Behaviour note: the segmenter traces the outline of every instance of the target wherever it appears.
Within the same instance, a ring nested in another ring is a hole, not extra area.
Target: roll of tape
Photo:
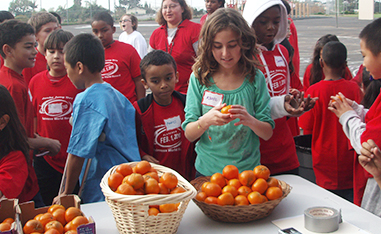
[[[323,233],[327,233],[332,232],[338,230],[339,226],[340,221],[341,223],[341,213],[335,209],[334,208],[326,207],[312,207],[305,210],[304,215],[304,220],[305,228],[310,231]]]

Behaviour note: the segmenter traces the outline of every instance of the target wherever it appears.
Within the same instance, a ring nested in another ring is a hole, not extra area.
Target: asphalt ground
[[[363,27],[372,21],[368,20],[360,20],[356,17],[311,17],[309,18],[297,18],[293,20],[297,29],[298,35],[300,58],[301,65],[300,66],[300,75],[302,79],[306,67],[311,61],[313,49],[317,40],[322,36],[326,34],[335,34],[343,44],[347,47],[348,53],[348,66],[354,75],[358,68],[362,63],[362,57],[360,50],[359,40],[358,36]],[[144,36],[148,43],[150,35],[159,25],[154,21],[139,21],[138,30]],[[69,26],[63,26],[63,29],[71,32],[75,35],[82,33],[91,33],[91,25],[71,25]],[[115,25],[117,29],[114,38],[117,39],[122,31],[118,25]],[[199,19],[194,19],[195,22],[199,22]]]

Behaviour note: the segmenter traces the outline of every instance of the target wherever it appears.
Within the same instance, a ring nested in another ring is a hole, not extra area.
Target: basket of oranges
[[[145,161],[120,164],[113,167],[104,175],[100,185],[106,200],[113,214],[119,233],[175,233],[178,227],[189,202],[198,193],[190,183],[174,170],[166,167]]]
[[[204,214],[212,219],[217,221],[237,223],[248,222],[266,217],[271,214],[274,209],[291,191],[291,187],[286,183],[270,176],[270,171],[266,166],[260,165],[251,170],[247,170],[240,173],[238,169],[233,165],[227,165],[221,173],[216,173],[211,176],[205,177],[198,177],[190,183],[199,191],[193,200],[198,207],[202,210]]]

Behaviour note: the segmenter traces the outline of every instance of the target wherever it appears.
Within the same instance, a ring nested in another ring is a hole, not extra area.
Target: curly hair
[[[196,78],[198,79],[200,83],[206,86],[211,86],[209,79],[212,74],[218,70],[219,66],[212,53],[213,45],[213,41],[217,33],[227,29],[230,29],[236,33],[240,39],[238,43],[241,49],[241,57],[239,61],[244,76],[250,75],[250,82],[254,81],[257,70],[261,65],[257,58],[256,39],[254,32],[248,25],[242,16],[238,11],[228,8],[220,8],[214,12],[206,22],[202,28],[200,34],[198,52],[198,56],[192,68]]]
[[[188,19],[188,20],[192,19],[192,10],[187,4],[185,0],[171,0],[174,2],[178,2],[184,11],[183,10],[182,16],[182,20]],[[163,4],[161,4],[161,6],[159,10],[157,12],[156,18],[156,22],[160,25],[166,25],[167,22],[166,21],[163,16],[162,12],[163,8]],[[165,0],[161,1],[164,2],[164,1]]]

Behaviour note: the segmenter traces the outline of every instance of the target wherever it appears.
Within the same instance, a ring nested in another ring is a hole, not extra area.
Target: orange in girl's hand
[[[337,94],[335,97],[336,97],[342,101],[343,101],[343,100],[340,95]],[[336,100],[332,99],[332,103],[336,102]]]
[[[227,105],[229,106],[226,106],[221,109],[221,113],[224,114],[229,114],[229,111],[232,107],[232,105]]]

